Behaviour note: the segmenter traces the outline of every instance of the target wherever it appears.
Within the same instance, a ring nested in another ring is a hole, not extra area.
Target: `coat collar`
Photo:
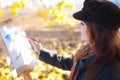
[[[79,60],[77,64],[77,68],[82,69],[86,69],[91,61],[95,58],[96,55],[94,54],[85,59]]]

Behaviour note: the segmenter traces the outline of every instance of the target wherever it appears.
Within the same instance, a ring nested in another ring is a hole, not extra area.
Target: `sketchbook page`
[[[37,64],[35,56],[34,57],[33,52],[30,44],[26,37],[26,35],[24,31],[23,31],[18,27],[11,27],[9,28],[5,27],[0,29],[0,33],[1,35],[7,50],[8,50],[8,54],[15,68],[16,69],[20,70],[19,69],[21,70],[17,72],[21,73],[26,70],[34,68],[36,66],[35,63]],[[35,66],[34,67],[32,63],[34,63]],[[21,69],[20,69],[21,67],[23,68]],[[21,66],[25,66],[23,67]]]

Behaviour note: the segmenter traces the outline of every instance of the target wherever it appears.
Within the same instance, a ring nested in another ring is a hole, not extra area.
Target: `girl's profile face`
[[[85,22],[84,21],[80,21],[79,25],[80,29],[81,37],[80,35],[80,40],[83,41],[89,42],[88,31],[87,30],[87,26]]]

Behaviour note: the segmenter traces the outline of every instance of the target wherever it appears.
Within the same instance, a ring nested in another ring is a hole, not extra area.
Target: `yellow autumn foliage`
[[[42,10],[38,10],[36,14],[38,16],[41,18],[43,18],[43,19],[45,23],[46,25],[47,23],[47,26],[51,28],[53,26],[58,26],[63,25],[71,27],[71,26],[75,26],[74,23],[75,25],[74,21],[75,22],[74,20],[72,23],[67,21],[67,19],[69,15],[64,9],[66,8],[73,9],[74,5],[66,2],[66,0],[63,0],[56,5],[50,6],[50,8],[46,9],[48,8],[46,8]]]
[[[10,10],[13,15],[17,15],[19,11],[19,8],[25,8],[26,4],[24,0],[19,1],[21,2],[17,2],[13,3],[10,7]]]
[[[33,80],[66,80],[66,76],[67,78],[70,72],[68,71],[64,71],[61,69],[57,68],[45,63],[40,61],[39,65],[35,68],[33,68],[35,69],[31,71],[30,74]],[[24,78],[22,76],[14,77],[13,76],[7,63],[4,56],[2,56],[0,60],[0,80],[24,80]],[[59,51],[59,53],[64,53],[65,52],[65,54],[70,52],[68,51],[70,50],[65,50],[69,52],[66,52],[61,48]]]
[[[5,14],[2,8],[0,6],[0,18],[2,18],[6,15]]]

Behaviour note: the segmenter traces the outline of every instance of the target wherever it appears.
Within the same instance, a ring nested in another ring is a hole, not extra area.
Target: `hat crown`
[[[86,20],[86,21],[95,23],[104,27],[108,29],[118,29],[120,25],[120,8],[116,5],[111,2],[107,1],[102,2],[104,1],[90,0],[92,1],[88,1],[85,3],[83,8],[82,11],[80,11],[74,14],[73,16],[77,19],[79,18],[79,20]],[[87,14],[87,16],[84,15]]]

